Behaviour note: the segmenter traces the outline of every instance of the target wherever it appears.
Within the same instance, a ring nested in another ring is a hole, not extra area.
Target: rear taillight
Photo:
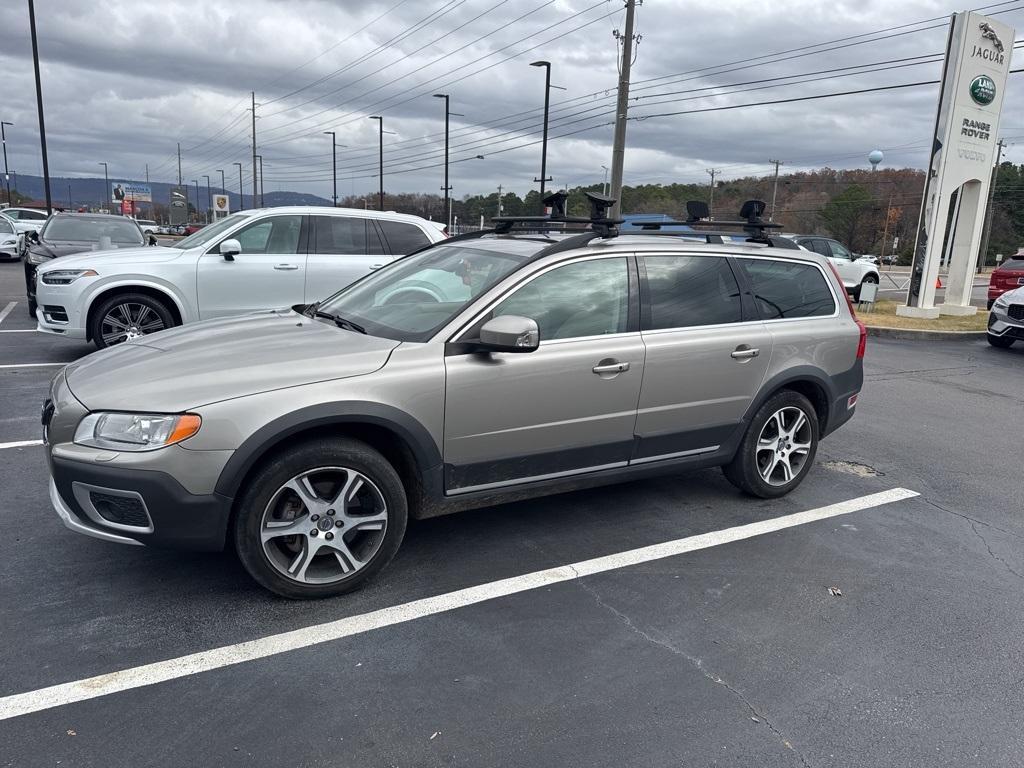
[[[857,359],[863,359],[866,351],[867,329],[864,323],[858,319],[854,319],[859,329],[859,339],[856,356]]]
[[[846,291],[841,278],[836,268],[832,262],[828,260],[828,264],[832,271],[843,293],[852,316],[859,330],[859,338],[856,356],[857,359],[863,359],[866,351],[867,330],[865,324],[857,318],[856,312],[851,299],[849,295]]]

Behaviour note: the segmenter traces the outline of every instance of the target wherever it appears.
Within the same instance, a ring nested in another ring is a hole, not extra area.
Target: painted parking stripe
[[[2,323],[11,312],[17,305],[17,301],[10,301],[0,312],[0,323]]]
[[[0,365],[0,369],[17,369],[24,368],[47,367],[62,367],[69,364],[65,362],[66,363],[39,363],[17,364],[6,364]]]
[[[7,449],[39,446],[43,444],[43,440],[28,440],[24,441],[20,441],[0,443],[0,450]]]
[[[919,493],[901,488],[889,490],[794,514],[675,540],[500,580],[325,623],[249,641],[0,698],[0,720],[6,719],[210,671],[340,639],[538,588],[746,539],[915,497]]]

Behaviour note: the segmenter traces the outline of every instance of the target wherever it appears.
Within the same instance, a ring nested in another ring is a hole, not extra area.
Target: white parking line
[[[889,490],[798,513],[640,548],[500,580],[325,623],[249,641],[0,698],[0,720],[6,719],[214,670],[344,638],[537,588],[755,537],[821,520],[872,508],[917,496],[916,492],[901,488]]]
[[[15,369],[22,368],[45,367],[62,367],[69,363],[41,363],[19,364],[8,364],[0,365],[0,369]]]
[[[0,450],[18,448],[39,446],[43,444],[43,440],[29,440],[25,441],[21,441],[0,443]]]
[[[0,324],[6,318],[17,305],[17,301],[10,301],[0,312]]]

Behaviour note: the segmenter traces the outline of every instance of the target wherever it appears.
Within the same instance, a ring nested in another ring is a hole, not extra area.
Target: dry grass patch
[[[953,316],[941,315],[937,320],[896,316],[896,306],[903,306],[902,302],[883,300],[875,304],[872,311],[858,310],[857,315],[867,326],[916,330],[953,331],[984,331],[987,326],[988,312],[979,308],[978,314],[971,316]]]

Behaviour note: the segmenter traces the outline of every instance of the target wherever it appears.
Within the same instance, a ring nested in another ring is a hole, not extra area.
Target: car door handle
[[[386,265],[383,264],[374,264],[370,266],[370,270],[372,271],[377,270]]]
[[[605,362],[603,361],[592,368],[592,372],[599,375],[613,373],[619,373],[630,370],[630,362]]]
[[[759,348],[752,348],[747,345],[740,345],[736,350],[731,353],[731,357],[738,360],[749,359],[759,356]]]
[[[296,270],[299,268],[298,265],[292,264],[279,264],[274,266],[274,270],[289,271]]]

